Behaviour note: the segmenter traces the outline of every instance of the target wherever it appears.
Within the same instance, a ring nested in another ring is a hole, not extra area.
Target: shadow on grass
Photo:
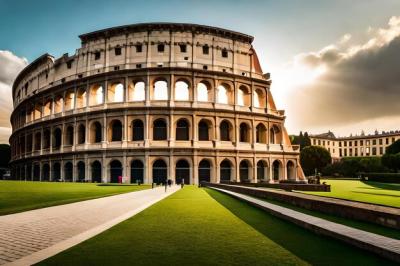
[[[363,194],[377,196],[393,197],[398,198],[396,197],[400,198],[400,195],[394,195],[386,193],[377,193],[367,192],[355,191],[351,191],[352,193]]]
[[[367,185],[381,189],[397,191],[400,191],[400,184],[387,183],[383,183],[370,181],[360,181],[363,183]]]
[[[300,258],[314,265],[361,265],[365,266],[370,265],[396,265],[396,264],[357,248],[351,246],[340,241],[313,233],[305,229],[294,224],[278,218],[246,203],[238,200],[230,196],[208,188],[204,188],[206,192],[219,203],[240,219],[265,236]]]

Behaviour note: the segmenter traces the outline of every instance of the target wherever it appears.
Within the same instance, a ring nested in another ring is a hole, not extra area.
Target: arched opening
[[[180,80],[175,83],[175,100],[178,101],[188,101],[189,99],[189,85],[186,81]]]
[[[42,116],[42,105],[38,103],[36,103],[34,109],[34,117],[35,121],[36,119],[40,119]]]
[[[49,181],[50,179],[50,168],[49,164],[45,163],[47,164],[43,164],[42,169],[42,176],[41,180],[44,181]]]
[[[165,182],[167,178],[167,166],[165,162],[163,160],[159,159],[160,160],[156,160],[153,164],[152,171],[153,183],[159,184]]]
[[[264,180],[268,179],[268,172],[267,163],[264,161],[263,160],[259,160],[257,163],[257,178],[260,182],[260,180]]]
[[[295,163],[294,165],[293,161],[288,161],[287,164],[287,179],[294,180],[296,179],[295,168]]]
[[[110,162],[110,182],[113,183],[119,183],[119,180],[122,179],[122,166],[121,162],[117,160],[114,160]]]
[[[176,126],[176,140],[189,140],[189,124],[186,119],[181,119],[177,121]]]
[[[78,89],[77,93],[76,102],[76,106],[77,108],[81,108],[86,107],[86,90],[85,88],[82,88]]]
[[[40,171],[41,173],[40,169],[40,165],[38,164],[34,164],[33,171],[33,181],[39,181],[40,179],[40,173],[41,175]]]
[[[107,92],[107,101],[112,103],[113,102],[123,102],[124,100],[124,87],[122,83],[111,83],[113,84],[109,85]]]
[[[183,181],[185,185],[186,184],[190,184],[190,167],[188,162],[187,161],[182,159],[183,160],[179,160],[176,164],[176,169],[175,176],[176,174],[175,180],[176,184],[181,184]]]
[[[256,126],[256,142],[259,143],[266,143],[266,126],[265,128],[264,124],[260,123]]]
[[[78,175],[78,181],[80,182],[84,182],[85,180],[85,163],[81,161],[79,161],[77,165]]]
[[[65,108],[66,112],[68,110],[70,110],[74,109],[75,105],[74,107],[75,102],[74,101],[75,95],[74,91],[70,90],[71,91],[67,91],[65,95],[65,101],[64,99]]]
[[[231,141],[231,135],[230,133],[231,129],[231,125],[227,120],[223,120],[220,124],[220,140],[223,141]]]
[[[253,95],[253,103],[254,107],[259,108],[265,108],[266,104],[265,105],[266,101],[265,93],[260,89],[255,89]]]
[[[96,160],[91,165],[91,178],[92,182],[97,183],[101,183],[102,181],[102,167],[100,162]]]
[[[220,181],[223,182],[227,182],[231,180],[231,162],[229,160],[225,159],[220,164]]]
[[[47,100],[44,106],[43,115],[43,116],[47,116],[51,115],[52,103],[52,101],[51,100]]]
[[[108,141],[122,141],[122,133],[123,131],[122,124],[120,120],[112,120],[109,125],[108,134]]]
[[[137,182],[143,183],[144,181],[144,166],[141,160],[133,160],[131,163],[131,183],[139,183]]]
[[[133,83],[130,85],[128,95],[129,93],[129,101],[144,101],[145,99],[145,84],[143,81],[139,81],[135,83]]]
[[[50,147],[50,131],[49,129],[45,129],[43,135],[43,149],[49,149]]]
[[[33,145],[32,140],[33,137],[32,134],[28,134],[26,137],[26,151],[28,152],[32,152]]]
[[[239,173],[240,181],[242,182],[246,182],[250,181],[249,174],[250,169],[249,164],[247,161],[248,160],[243,160],[240,162],[239,169]]]
[[[89,103],[91,106],[96,105],[102,104],[104,101],[104,90],[102,86],[103,85],[97,84],[91,86],[89,96]]]
[[[54,103],[54,111],[55,113],[59,113],[62,112],[63,106],[62,108],[63,104],[63,100],[62,96],[58,95],[59,96],[56,96]]]
[[[164,80],[158,80],[156,81],[155,81],[153,89],[152,100],[168,100],[168,83]]]
[[[153,140],[166,140],[167,138],[167,125],[165,120],[160,118],[161,119],[156,119],[153,123]]]
[[[72,182],[73,180],[73,164],[71,162],[67,162],[64,166],[64,181]]]
[[[60,181],[61,177],[61,167],[60,163],[56,162],[53,165],[52,170],[53,174],[52,177],[52,181],[56,181],[54,182]]]
[[[281,140],[280,136],[280,132],[279,128],[275,125],[273,125],[270,130],[270,143],[273,144],[280,144]]]
[[[212,102],[213,99],[209,83],[204,81],[197,83],[197,101],[204,102]]]
[[[198,173],[199,183],[202,182],[210,182],[211,180],[211,166],[209,161],[205,159],[204,159],[200,161],[198,168]]]
[[[230,87],[226,84],[222,84],[218,86],[217,91],[217,102],[221,104],[232,104],[232,100]]]
[[[34,149],[37,151],[41,149],[41,134],[42,133],[38,132],[35,135],[35,144]]]
[[[61,145],[62,139],[62,135],[61,130],[60,128],[56,128],[53,132],[53,148],[55,149],[59,149]]]
[[[274,181],[278,181],[280,179],[281,173],[281,162],[279,160],[275,160],[273,163],[273,179]]]
[[[95,121],[97,122],[92,123],[90,127],[90,142],[93,143],[98,143],[102,141],[102,127],[100,123],[101,122]]]
[[[245,123],[241,123],[240,126],[240,142],[250,142],[250,133],[249,126]]]
[[[204,119],[200,121],[198,125],[198,135],[199,141],[208,141],[210,140],[210,136],[211,124],[208,120],[204,120]]]
[[[32,180],[32,164],[28,163],[27,165],[26,172],[26,180]]]
[[[65,139],[65,145],[69,146],[73,145],[74,134],[74,130],[72,126],[68,126],[66,130]]]
[[[140,141],[144,139],[144,125],[142,121],[142,120],[137,119],[132,122],[132,140],[135,141]]]
[[[250,106],[250,96],[249,89],[245,86],[240,86],[238,90],[238,95],[237,104],[241,106]]]
[[[82,124],[81,123],[78,127],[78,144],[84,144],[85,142],[86,136],[85,138],[86,134],[86,129],[84,125]]]

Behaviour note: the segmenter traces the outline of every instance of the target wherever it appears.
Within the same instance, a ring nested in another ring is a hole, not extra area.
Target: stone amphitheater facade
[[[263,74],[255,51],[252,45],[253,37],[248,35],[224,29],[201,25],[169,23],[146,23],[111,28],[81,35],[81,46],[72,57],[66,54],[57,59],[48,54],[44,54],[29,65],[18,75],[13,86],[14,109],[11,118],[13,130],[10,140],[12,151],[11,169],[13,178],[23,180],[93,182],[127,182],[160,183],[169,178],[178,183],[196,184],[201,181],[222,182],[231,181],[254,182],[276,182],[287,179],[300,180],[305,178],[299,163],[299,147],[292,145],[284,126],[285,117],[284,111],[276,109],[270,89],[271,82],[268,74]]]

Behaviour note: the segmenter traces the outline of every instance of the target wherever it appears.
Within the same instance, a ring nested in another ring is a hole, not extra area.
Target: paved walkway
[[[180,186],[174,186],[165,192],[163,187],[133,192],[63,205],[34,210],[10,215],[0,216],[0,265],[8,263],[11,265],[28,265],[33,264],[58,253],[100,233],[120,222],[125,220],[160,200],[170,195],[178,190]]]
[[[329,236],[346,242],[350,244],[377,254],[400,263],[400,240],[398,240],[383,236],[361,230],[319,218],[273,204],[267,202],[253,197],[227,190],[213,187],[209,187],[222,192],[249,203],[257,207],[265,210],[278,217],[288,220],[317,233]]]

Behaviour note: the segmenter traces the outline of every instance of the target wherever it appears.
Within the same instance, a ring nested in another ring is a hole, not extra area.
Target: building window
[[[141,44],[137,44],[136,46],[135,44],[136,51],[137,53],[141,53],[142,51],[142,45]]]
[[[395,142],[395,138],[393,136],[392,141],[393,144]]]
[[[70,69],[72,68],[72,61],[73,60],[69,61],[65,64],[67,64],[67,68]]]
[[[228,57],[228,53],[227,49],[223,49],[221,53],[221,55],[223,58],[227,58]]]
[[[358,154],[358,150],[359,149],[355,148],[355,154],[353,155],[357,156]]]
[[[180,49],[181,54],[182,53],[186,53],[187,51],[187,45],[185,44],[181,44],[179,45]]]
[[[366,142],[367,147],[368,146],[370,145],[370,141],[368,139]]]
[[[342,142],[339,142],[339,147],[342,147]]]
[[[379,150],[380,155],[383,155],[383,147],[380,147]]]
[[[154,121],[153,126],[153,139],[156,140],[166,140],[167,138],[167,125],[164,119],[158,119]]]
[[[101,53],[99,52],[95,52],[95,60],[99,60],[101,56]]]
[[[379,145],[382,145],[383,143],[383,139],[379,139]]]
[[[376,155],[377,150],[376,147],[373,147],[372,150],[372,155]]]
[[[360,140],[360,144],[362,147],[363,143],[363,140]]]
[[[389,142],[389,138],[386,138],[386,143],[388,146]]]
[[[354,145],[357,146],[358,145],[358,141],[354,141]]]
[[[347,154],[347,149],[344,149],[344,155],[346,158]]]
[[[176,140],[189,140],[189,125],[187,121],[183,119],[181,119],[177,122],[176,129]]]
[[[325,146],[325,141],[323,141],[323,146]]]
[[[116,56],[117,56],[121,55],[122,51],[121,47],[116,47],[114,50]]]
[[[203,54],[208,55],[209,53],[209,46],[207,45],[203,45],[202,49],[203,53]]]
[[[350,156],[354,155],[352,153],[352,149],[350,147],[349,152],[349,156]]]
[[[165,45],[163,44],[158,44],[157,48],[158,52],[163,53],[165,49]]]
[[[347,147],[347,143],[348,142],[344,141],[344,146]]]
[[[376,140],[375,138],[372,142],[373,145],[376,145]]]

